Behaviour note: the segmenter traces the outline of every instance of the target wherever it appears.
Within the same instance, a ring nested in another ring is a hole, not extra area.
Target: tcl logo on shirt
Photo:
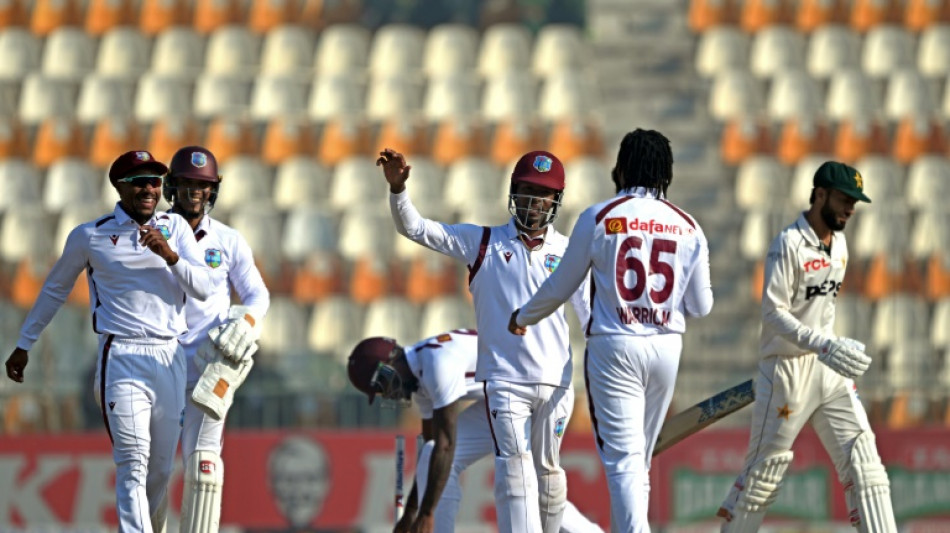
[[[830,295],[836,297],[841,287],[842,283],[834,280],[829,280],[817,285],[806,287],[806,292],[805,297],[806,301],[811,299],[812,297]]]
[[[824,269],[830,267],[831,263],[825,258],[815,259],[810,261],[806,261],[804,265],[803,265],[805,272],[812,272]]]

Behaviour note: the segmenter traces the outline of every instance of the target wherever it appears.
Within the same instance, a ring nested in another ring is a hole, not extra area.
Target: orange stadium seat
[[[395,278],[393,268],[388,260],[380,257],[367,256],[356,259],[351,269],[351,276],[349,284],[349,294],[352,300],[359,304],[365,304],[382,298],[392,292],[391,281]]]
[[[605,153],[603,138],[600,130],[594,122],[580,117],[567,117],[555,123],[551,130],[548,143],[548,151],[557,155],[563,163],[582,156],[601,156]]]
[[[867,118],[856,118],[839,123],[835,134],[834,147],[834,156],[839,160],[846,162],[853,162],[869,154],[887,154],[890,143],[886,129],[881,123]]]
[[[438,254],[419,254],[410,263],[406,279],[406,298],[413,303],[423,303],[439,297],[455,293],[458,289],[457,285],[458,277],[454,262],[450,259]]]
[[[864,277],[863,296],[869,300],[877,301],[885,297],[903,290],[904,266],[903,258],[884,252],[875,255],[869,262]]]
[[[865,32],[878,25],[893,23],[899,23],[902,18],[902,9],[900,0],[853,0],[849,19],[850,25],[858,31]]]
[[[312,125],[305,119],[290,117],[274,118],[267,124],[264,134],[261,155],[263,160],[270,165],[277,165],[292,157],[299,155],[312,155],[312,149],[314,145],[314,137]]]
[[[435,130],[432,148],[432,159],[442,165],[449,165],[465,157],[474,156],[480,157],[487,154],[487,144],[486,133],[483,127],[476,119],[462,118],[454,118],[439,122]]]
[[[794,3],[788,0],[745,0],[742,5],[740,15],[740,26],[746,31],[752,33],[759,31],[769,26],[786,24],[792,21],[794,16]]]
[[[67,298],[67,303],[82,308],[88,308],[90,304],[90,298],[88,288],[88,281],[85,272],[79,275],[70,293]]]
[[[258,151],[254,133],[249,123],[239,118],[227,116],[221,116],[212,120],[208,127],[203,145],[212,152],[220,163],[238,155],[253,154]]]
[[[209,34],[222,27],[233,24],[240,24],[243,19],[241,7],[241,2],[238,0],[196,0],[193,13],[193,26],[198,33],[203,34]]]
[[[28,153],[28,149],[26,135],[21,125],[13,118],[0,118],[0,159],[17,158],[24,158]]]
[[[105,168],[109,166],[118,154],[143,146],[143,139],[137,123],[128,119],[115,117],[103,119],[96,124],[93,134],[89,154],[89,160],[93,165]]]
[[[131,24],[134,19],[134,7],[131,0],[90,0],[85,15],[85,29],[88,34],[95,36],[100,36],[115,27]]]
[[[933,254],[926,262],[925,273],[924,294],[929,300],[934,301],[950,297],[950,256],[944,251]]]
[[[333,253],[316,253],[311,255],[295,270],[291,294],[296,301],[303,303],[312,303],[324,300],[333,295],[340,293],[343,288],[343,281],[344,277],[342,264],[338,256]]]
[[[387,120],[382,124],[376,141],[374,153],[386,148],[390,148],[407,155],[428,153],[428,131],[425,124],[411,120],[401,116],[397,116]]]
[[[333,166],[345,159],[354,156],[370,154],[370,135],[368,125],[362,120],[355,116],[340,116],[332,119],[325,124],[318,145],[318,156],[321,162],[329,166]]]
[[[186,0],[142,0],[139,17],[139,28],[145,35],[155,36],[170,28],[190,24],[190,3]]]
[[[909,164],[919,157],[929,153],[942,153],[948,146],[947,137],[942,125],[939,121],[923,116],[907,116],[900,121],[895,132],[892,148],[892,154],[897,161],[903,164]]]
[[[715,26],[736,24],[738,20],[739,7],[735,0],[690,0],[688,12],[688,26],[693,32],[701,33]]]
[[[249,28],[254,32],[258,34],[263,34],[279,26],[286,24],[290,24],[295,22],[299,11],[298,4],[295,0],[252,0],[247,17],[247,23]]]
[[[725,125],[720,143],[720,154],[725,164],[736,165],[755,154],[768,154],[773,153],[774,149],[771,131],[767,124],[752,117],[739,117],[728,121]]]
[[[86,153],[85,137],[81,126],[73,120],[68,118],[50,118],[43,122],[38,131],[34,142],[33,163],[36,167],[45,168],[60,158],[69,157],[84,157]]]
[[[200,139],[196,124],[190,118],[178,116],[160,119],[153,124],[149,133],[148,150],[158,159],[164,161],[170,160],[179,147],[199,144]]]
[[[506,165],[515,160],[523,154],[529,151],[536,150],[544,146],[541,130],[535,122],[525,119],[511,118],[496,125],[491,140],[490,152],[491,160],[499,165]]]
[[[778,159],[786,165],[795,165],[809,154],[825,152],[832,143],[833,138],[829,127],[823,121],[804,117],[800,119],[791,118],[785,121],[780,131],[776,152]]]
[[[922,31],[926,28],[941,23],[950,22],[950,1],[944,0],[906,0],[903,16],[904,25],[910,30],[916,32]]]
[[[12,26],[20,26],[26,22],[26,11],[21,0],[9,0],[0,5],[0,28],[6,28]]]
[[[35,35],[46,36],[56,29],[63,26],[74,26],[80,24],[80,6],[76,0],[36,0],[30,19],[30,29]]]
[[[32,307],[40,293],[46,277],[50,269],[50,265],[44,260],[40,260],[29,258],[25,258],[18,263],[12,283],[10,298],[13,303],[21,308],[28,309]]]
[[[799,0],[797,9],[795,13],[795,24],[798,29],[804,32],[811,32],[822,26],[844,24],[849,21],[849,0]]]

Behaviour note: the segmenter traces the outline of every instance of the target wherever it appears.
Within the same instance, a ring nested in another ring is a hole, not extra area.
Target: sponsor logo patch
[[[609,218],[605,219],[605,229],[607,235],[618,234],[627,234],[627,221],[625,217],[616,217],[614,218]]]
[[[191,157],[191,163],[194,167],[201,168],[207,165],[207,157],[205,153],[201,152],[192,152]]]
[[[206,264],[212,268],[216,268],[220,266],[222,261],[221,251],[216,249],[206,249],[204,261],[205,260]]]
[[[141,161],[149,161],[151,158],[148,152],[143,151],[139,151],[135,153],[136,158]]]
[[[543,155],[537,155],[533,163],[533,167],[539,172],[545,173],[550,171],[553,163],[551,158]]]
[[[562,257],[554,255],[548,254],[545,255],[544,266],[548,271],[553,273],[557,269]]]

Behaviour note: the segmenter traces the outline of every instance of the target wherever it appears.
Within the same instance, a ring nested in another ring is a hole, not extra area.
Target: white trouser
[[[486,405],[484,399],[476,401],[459,414],[456,427],[456,446],[451,471],[436,508],[435,517],[435,531],[441,533],[454,533],[460,503],[462,496],[459,479],[462,472],[477,461],[493,453],[494,447],[486,414]],[[568,501],[562,521],[561,531],[567,533],[602,533],[601,529],[586,518]],[[430,454],[426,453],[420,460],[415,473],[417,496],[420,502],[427,486]]]
[[[542,517],[542,507],[552,500],[566,500],[566,480],[559,456],[563,432],[572,414],[574,393],[571,388],[540,384],[523,384],[500,381],[487,381],[485,385],[490,432],[493,439],[495,458],[495,497],[499,532],[535,533],[542,531],[542,521],[547,521],[545,533],[559,530],[562,510],[550,518]],[[539,492],[539,486],[560,488],[557,494],[548,494],[549,490],[542,488]]]
[[[187,363],[187,383],[185,395],[186,401],[183,425],[181,437],[182,458],[185,462],[195,450],[211,451],[220,456],[222,450],[225,419],[216,420],[208,416],[189,399],[200,376],[195,363],[194,354],[197,350],[197,346],[185,347]]]
[[[648,531],[649,471],[653,449],[673,395],[682,345],[681,335],[676,334],[648,336],[616,335],[597,335],[589,337],[585,363],[585,373],[591,418],[599,453],[603,463],[610,493],[612,531],[628,533]]]
[[[120,338],[113,335],[99,335],[99,357],[95,380],[96,397],[102,411],[105,424],[113,444],[113,457],[116,464],[116,504],[120,532],[152,532],[151,516],[156,513],[167,495],[167,489],[179,438],[182,412],[184,407],[185,369],[184,353],[176,340],[161,340]]]
[[[867,415],[858,397],[853,380],[844,377],[817,360],[815,353],[798,356],[772,356],[759,361],[754,408],[751,425],[749,445],[744,467],[735,485],[742,486],[750,468],[761,458],[790,450],[795,439],[804,425],[810,421],[834,464],[840,481],[845,484],[850,481],[851,449],[856,438],[863,432],[870,432]],[[729,508],[736,503],[737,491],[731,491],[729,498],[723,505]]]

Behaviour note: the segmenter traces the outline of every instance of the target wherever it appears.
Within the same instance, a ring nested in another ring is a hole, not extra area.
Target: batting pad
[[[210,451],[198,450],[189,457],[186,463],[184,490],[180,520],[180,532],[185,533],[217,533],[219,529],[223,481],[223,463],[217,454]]]
[[[851,523],[862,533],[897,533],[897,528],[891,501],[889,479],[877,452],[874,435],[869,432],[862,432],[854,443],[851,454],[851,482],[846,486],[845,493],[851,516]]]

